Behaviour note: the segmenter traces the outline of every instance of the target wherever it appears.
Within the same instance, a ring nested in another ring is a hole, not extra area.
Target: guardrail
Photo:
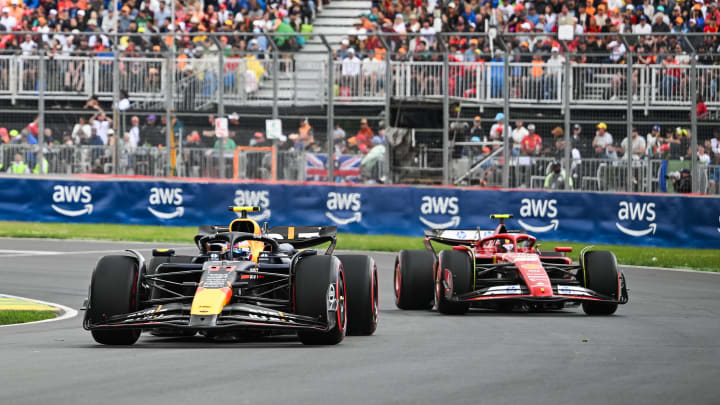
[[[300,61],[297,54],[279,54],[276,69],[271,54],[248,54],[223,58],[222,69],[219,55],[175,60],[173,87],[174,108],[179,111],[194,111],[218,102],[220,82],[223,86],[223,102],[228,105],[266,104],[327,103],[328,61]],[[58,100],[69,99],[86,99],[93,95],[106,99],[112,98],[114,59],[102,56],[56,56],[45,59],[46,98]],[[632,101],[636,106],[682,108],[693,106],[695,96],[690,93],[691,70],[689,65],[632,65]],[[566,73],[564,66],[545,63],[508,62],[508,102],[516,104],[542,104],[559,106],[564,102],[562,89]],[[627,102],[626,66],[611,64],[572,64],[570,68],[571,93],[569,101],[576,106],[601,104],[620,107]],[[386,97],[386,60],[333,61],[335,102],[383,104]],[[448,62],[448,94],[452,99],[486,103],[501,103],[504,97],[503,78],[505,67],[503,62]],[[120,57],[119,62],[120,88],[127,90],[137,109],[164,106],[168,82],[168,59],[161,57]],[[443,61],[392,61],[390,65],[392,78],[392,97],[399,99],[441,99],[446,94],[442,81],[444,73]],[[39,55],[0,55],[0,98],[19,99],[36,99],[38,94]],[[696,73],[697,93],[704,97],[707,106],[720,106],[720,65],[698,65]],[[278,82],[277,97],[274,97],[273,80]]]

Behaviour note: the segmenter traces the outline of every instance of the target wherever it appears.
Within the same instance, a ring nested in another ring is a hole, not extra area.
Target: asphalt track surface
[[[368,337],[348,337],[339,345],[331,347],[305,347],[294,339],[284,338],[245,343],[216,343],[199,337],[179,340],[145,335],[132,347],[107,347],[96,344],[81,326],[81,316],[64,321],[0,328],[0,404],[183,404],[188,403],[285,404],[471,404],[720,404],[720,275],[643,269],[626,269],[631,301],[611,317],[586,317],[579,308],[551,313],[504,313],[476,312],[463,316],[445,316],[429,311],[399,311],[394,305],[392,287],[393,254],[374,253],[380,273],[380,323],[375,335]],[[81,308],[93,266],[99,257],[130,246],[149,255],[148,244],[0,239],[0,292]],[[32,250],[47,252],[38,257]]]

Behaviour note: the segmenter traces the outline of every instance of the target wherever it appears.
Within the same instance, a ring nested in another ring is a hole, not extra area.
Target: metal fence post
[[[43,150],[45,142],[44,133],[45,126],[44,121],[45,116],[44,112],[45,108],[45,83],[46,77],[45,60],[45,53],[44,49],[41,49],[39,55],[38,89],[38,140],[39,148],[36,161],[36,167],[39,167],[38,174],[44,174],[44,167],[43,163],[44,155]],[[32,171],[33,171],[33,168],[28,168]]]
[[[450,170],[449,166],[450,162],[449,159],[450,155],[449,150],[449,121],[450,117],[449,104],[449,54],[446,49],[443,54],[443,71],[442,76],[443,90],[443,137],[442,145],[443,150],[442,153],[443,165],[442,169],[443,175],[443,185],[447,185],[450,184]]]
[[[691,173],[692,187],[691,189],[692,193],[704,193],[706,190],[699,190],[699,175],[700,175],[697,156],[698,143],[697,134],[697,98],[696,94],[697,88],[696,83],[697,77],[696,58],[696,54],[694,51],[691,56],[690,77],[690,92],[691,102],[690,109],[691,107],[691,166],[692,164]]]
[[[219,78],[218,91],[217,118],[225,118],[224,97],[224,56],[222,47],[215,37],[213,38],[218,42],[219,54],[219,66],[218,70]],[[220,173],[218,177],[222,179],[226,177],[225,147],[226,139],[224,137],[219,139],[220,143],[219,160],[219,167]]]
[[[386,50],[384,57],[385,59],[385,66],[384,89],[385,93],[384,116],[385,131],[387,132],[391,125],[391,108],[393,88],[393,80],[391,58],[391,50],[388,43],[383,36],[378,36],[378,38]],[[385,181],[386,184],[393,182],[393,177],[391,172],[392,158],[392,152],[390,143],[388,141],[386,150],[385,163],[387,169],[388,169]]]
[[[172,118],[171,113],[173,101],[174,81],[173,69],[174,63],[174,53],[172,48],[168,53],[167,61],[166,102],[166,144],[167,164],[166,162],[167,171],[166,175],[171,176],[172,174],[172,156],[173,148],[171,147],[172,143]]]
[[[510,185],[509,173],[510,174],[509,166],[510,158],[510,136],[508,119],[509,121],[509,93],[508,89],[509,83],[509,51],[503,54],[503,79],[502,83],[503,103],[503,112],[504,116],[503,125],[503,157],[502,180],[503,188],[508,188]]]
[[[328,153],[327,164],[328,182],[335,182],[334,169],[334,140],[333,136],[334,124],[334,61],[332,49],[324,35],[321,35],[321,39],[327,49],[328,55],[328,81],[327,90],[328,94],[327,99],[327,143]]]
[[[279,78],[278,75],[279,69],[278,65],[279,63],[278,58],[278,54],[279,50],[275,43],[274,38],[270,38],[270,42],[272,43],[273,52],[272,50],[273,60],[272,68],[273,86],[273,92],[272,115],[272,119],[278,119],[279,114],[278,109],[278,82]]]
[[[565,190],[571,189],[572,166],[570,137],[571,125],[570,121],[571,117],[570,105],[571,85],[570,80],[572,73],[570,61],[570,52],[566,52],[567,60],[565,61],[565,65],[563,87],[563,98],[564,120],[564,140],[565,144],[564,153],[564,159],[566,163]],[[563,42],[563,45],[567,51],[567,48]]]
[[[632,52],[628,46],[627,51],[627,62],[626,83],[627,101],[626,124],[626,138],[625,157],[627,161],[626,180],[626,191],[631,193],[633,182],[633,170],[632,165],[633,145],[632,133],[633,121],[633,79],[632,75],[633,57]]]
[[[119,162],[120,158],[119,153],[119,146],[122,136],[120,128],[119,97],[120,83],[119,60],[119,50],[118,46],[119,40],[119,34],[118,17],[119,13],[118,8],[118,0],[114,0],[112,4],[114,8],[113,15],[113,25],[115,32],[113,44],[113,129],[114,133],[113,162],[113,173],[118,176],[119,172]]]

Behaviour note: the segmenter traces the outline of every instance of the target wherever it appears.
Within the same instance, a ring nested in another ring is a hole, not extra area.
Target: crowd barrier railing
[[[219,102],[219,86],[223,84],[223,102],[229,105],[268,104],[327,103],[327,84],[328,61],[316,60],[309,61],[299,60],[295,54],[280,54],[276,61],[265,53],[225,57],[220,70],[220,55],[175,60],[173,86],[174,109],[192,111]],[[392,61],[390,65],[392,80],[392,97],[399,99],[439,99],[448,94],[452,99],[497,104],[504,99],[503,79],[505,67],[504,62],[448,62],[448,92],[443,87],[444,67],[441,61]],[[108,99],[112,98],[114,87],[114,58],[102,56],[59,56],[45,59],[45,96],[50,99],[85,99],[93,95]],[[632,69],[632,101],[636,106],[686,108],[695,103],[695,95],[690,94],[691,65],[635,64]],[[570,69],[571,92],[569,101],[575,106],[605,104],[619,106],[627,102],[627,66],[614,64],[582,64],[572,63]],[[529,63],[510,61],[508,65],[508,93],[510,103],[559,105],[564,102],[562,89],[566,74],[565,66],[546,63]],[[385,103],[387,61],[367,58],[358,62],[334,61],[334,95],[338,103]],[[156,107],[167,98],[168,58],[154,57],[119,57],[120,88],[127,90],[137,109]],[[36,55],[0,55],[0,98],[21,99],[36,99],[39,89],[40,57]],[[720,65],[697,65],[696,76],[697,94],[703,97],[709,107],[720,106]],[[273,91],[273,81],[277,81],[277,91]]]

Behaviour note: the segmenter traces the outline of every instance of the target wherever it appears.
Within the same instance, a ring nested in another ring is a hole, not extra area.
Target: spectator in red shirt
[[[522,148],[524,153],[529,156],[538,156],[542,149],[542,139],[535,131],[535,125],[531,123],[528,127],[529,134],[525,136],[522,140]]]

